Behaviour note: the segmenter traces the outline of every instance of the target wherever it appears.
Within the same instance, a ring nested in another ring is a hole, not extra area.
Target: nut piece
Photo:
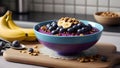
[[[84,36],[84,34],[80,34],[80,36]]]
[[[39,50],[38,49],[34,49],[34,53],[39,53]]]
[[[32,53],[32,56],[37,56],[39,54],[37,53]]]
[[[47,27],[46,26],[42,26],[41,28],[40,26],[40,29],[46,31],[47,29]]]

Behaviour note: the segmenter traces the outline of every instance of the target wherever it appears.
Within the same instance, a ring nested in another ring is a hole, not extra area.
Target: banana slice
[[[62,24],[63,29],[64,28],[68,28],[71,27],[72,23],[68,22],[66,22]]]
[[[64,21],[58,21],[57,25],[60,26],[62,26],[63,22]]]

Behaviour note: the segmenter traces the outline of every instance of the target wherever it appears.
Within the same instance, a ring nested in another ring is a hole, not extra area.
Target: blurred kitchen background
[[[4,8],[5,7],[13,11],[19,11],[19,9],[23,9],[24,11],[22,12],[32,12],[30,11],[34,12],[32,11],[39,12],[48,12],[61,13],[65,13],[80,14],[93,14],[94,12],[101,11],[120,11],[120,0],[0,0],[1,1],[0,3],[1,3],[0,7],[2,4]],[[22,3],[23,6],[22,7],[18,6]]]
[[[5,13],[8,9],[14,12],[13,19],[16,20],[27,21],[38,22],[46,20],[57,19],[59,19],[61,17],[67,16],[74,17],[79,19],[83,19],[93,21],[95,21],[93,15],[95,12],[102,11],[113,11],[120,12],[120,0],[0,0],[0,13],[1,15]],[[120,26],[112,27],[105,26],[105,30],[107,31],[116,32],[120,32],[120,30],[116,30],[116,29],[120,29]]]

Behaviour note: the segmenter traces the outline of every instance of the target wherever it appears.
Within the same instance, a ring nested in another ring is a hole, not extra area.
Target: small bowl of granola
[[[99,23],[103,25],[113,26],[116,25],[120,25],[120,13],[118,12],[96,12],[94,15],[95,20]]]
[[[36,36],[40,43],[44,45],[44,46],[57,52],[58,54],[63,55],[74,55],[80,53],[82,51],[87,49],[91,47],[98,41],[101,36],[103,30],[103,26],[97,23],[89,21],[83,20],[78,20],[74,18],[67,17],[63,17],[58,20],[52,20],[41,22],[40,23],[35,25],[34,27],[34,31]]]

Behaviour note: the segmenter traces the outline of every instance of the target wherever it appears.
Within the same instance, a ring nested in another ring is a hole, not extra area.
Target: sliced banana
[[[78,24],[79,22],[77,19],[68,17],[61,17],[63,18],[59,19],[57,24],[58,26],[62,26],[63,28],[67,28],[71,27],[72,24]]]
[[[63,29],[64,28],[68,28],[71,27],[72,23],[68,22],[66,22],[62,24]]]
[[[58,21],[57,25],[60,26],[62,26],[63,22],[64,21]]]

